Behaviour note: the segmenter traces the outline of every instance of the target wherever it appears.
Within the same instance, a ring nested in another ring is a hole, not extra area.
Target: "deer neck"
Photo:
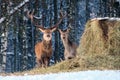
[[[43,45],[45,49],[50,49],[52,44],[51,40],[49,41],[43,40]]]
[[[68,49],[72,46],[72,42],[68,39],[64,39],[66,40],[63,40],[63,44],[66,49]]]

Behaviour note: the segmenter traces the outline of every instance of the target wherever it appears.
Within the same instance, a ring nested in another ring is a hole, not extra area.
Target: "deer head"
[[[43,33],[43,39],[46,41],[50,41],[52,38],[52,32],[54,32],[57,28],[58,27],[46,28],[48,29],[41,27],[37,28]]]
[[[67,29],[65,30],[58,29],[60,33],[61,38],[63,41],[68,39],[69,33],[71,28],[72,28],[70,24],[69,24]]]
[[[69,28],[65,30],[63,30],[59,29],[60,35],[62,40],[64,40],[68,39],[68,37],[70,29]]]
[[[63,14],[61,10],[60,13],[60,19],[56,24],[49,28],[44,28],[44,27],[40,25],[36,25],[34,21],[34,18],[37,18],[33,15],[34,13],[34,11],[31,12],[31,14],[29,10],[27,13],[28,18],[30,18],[33,23],[33,25],[34,23],[36,27],[37,26],[39,30],[43,33],[43,39],[47,41],[50,41],[52,38],[52,32],[56,30],[59,24],[62,22],[63,18],[67,17],[66,16],[66,14]]]

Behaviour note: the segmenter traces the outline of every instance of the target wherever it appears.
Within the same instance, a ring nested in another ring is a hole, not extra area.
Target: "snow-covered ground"
[[[120,18],[112,17],[98,17],[96,18],[91,19],[94,20],[104,20],[102,19],[112,20],[110,21],[115,20],[120,21]]]
[[[0,80],[120,80],[120,70],[106,70],[104,71],[97,70],[93,71],[84,71],[74,72],[58,73],[54,74],[50,73],[52,74],[48,74],[42,75],[44,74],[40,75],[27,75],[27,73],[23,76],[0,76]]]

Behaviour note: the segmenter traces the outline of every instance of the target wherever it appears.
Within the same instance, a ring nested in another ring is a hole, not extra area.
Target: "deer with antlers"
[[[40,67],[45,67],[49,66],[50,58],[51,57],[53,52],[52,45],[52,33],[56,30],[58,26],[66,15],[62,15],[64,14],[61,12],[61,16],[59,21],[53,26],[49,28],[44,28],[43,26],[37,25],[36,25],[38,28],[43,34],[43,40],[42,41],[37,43],[35,46],[35,51],[37,66]],[[33,11],[30,15],[29,11],[27,14],[29,18],[30,18],[33,23],[34,23],[33,20],[34,22],[33,17],[34,19],[33,13]]]
[[[65,50],[64,49],[64,54],[65,60],[74,58],[75,56],[76,58],[76,50],[78,45],[75,43],[71,41],[70,42],[69,35],[70,28],[69,28],[65,30],[61,30],[59,29],[61,39],[63,43]]]

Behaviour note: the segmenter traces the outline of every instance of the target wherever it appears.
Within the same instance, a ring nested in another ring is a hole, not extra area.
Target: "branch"
[[[18,9],[22,7],[28,2],[29,2],[29,0],[25,0],[22,2],[17,6],[9,12],[8,16],[10,16],[14,14]],[[7,17],[4,17],[0,18],[0,23],[1,23],[7,19]]]
[[[29,2],[29,0],[25,0],[17,6],[12,10],[11,10],[9,15],[11,15],[17,11],[17,10],[23,6],[28,2]]]

